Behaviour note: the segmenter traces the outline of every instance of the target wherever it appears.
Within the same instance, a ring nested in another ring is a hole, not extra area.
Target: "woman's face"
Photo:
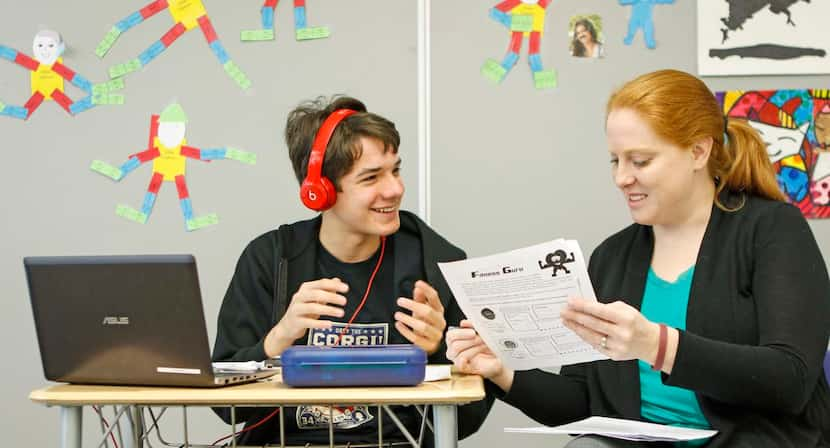
[[[695,172],[704,168],[706,161],[695,155],[697,151],[679,147],[660,138],[637,113],[630,109],[616,109],[609,113],[606,124],[606,133],[614,181],[623,194],[633,220],[642,225],[668,225],[680,223],[690,212],[689,200],[692,192],[700,178]]]
[[[593,41],[591,34],[587,28],[583,24],[578,24],[575,28],[576,38],[584,45],[590,45]]]

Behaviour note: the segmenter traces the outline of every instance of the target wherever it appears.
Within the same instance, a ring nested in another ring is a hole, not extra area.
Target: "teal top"
[[[642,360],[638,362],[641,388],[641,415],[648,421],[676,426],[701,429],[710,429],[710,425],[703,414],[693,391],[663,384],[660,372],[652,370],[651,366]],[[685,331],[688,303],[694,270],[694,265],[681,274],[673,283],[659,278],[649,267],[646,285],[643,296],[641,312],[649,320]],[[687,443],[679,444],[675,446],[701,446],[708,440],[704,439]]]

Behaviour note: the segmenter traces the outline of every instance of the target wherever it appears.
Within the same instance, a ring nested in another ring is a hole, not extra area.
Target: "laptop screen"
[[[132,256],[95,256],[27,257],[24,261],[44,373],[48,380],[81,383],[112,384],[183,385],[204,381],[205,376],[211,377],[209,347],[195,260],[191,255],[136,255]]]

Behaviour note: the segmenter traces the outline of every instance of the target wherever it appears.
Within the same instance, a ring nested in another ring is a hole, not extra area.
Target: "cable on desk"
[[[107,429],[109,428],[109,424],[107,420],[102,413],[98,406],[92,406],[92,407],[99,417]],[[115,448],[118,448],[118,445],[115,439],[114,434],[110,431],[109,435],[112,441]]]
[[[216,440],[210,445],[216,445],[216,444],[229,438],[237,436],[245,432],[252,430],[266,422],[278,413],[280,409],[276,408],[273,412],[268,415],[254,424],[247,426],[241,430]]]

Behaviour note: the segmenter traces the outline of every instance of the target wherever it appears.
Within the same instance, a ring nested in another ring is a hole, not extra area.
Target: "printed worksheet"
[[[594,416],[573,423],[552,427],[506,428],[504,432],[538,434],[565,434],[572,435],[591,434],[620,439],[636,441],[654,442],[658,441],[675,442],[698,440],[714,437],[719,431],[713,430],[705,430],[664,425],[631,420]]]
[[[560,366],[608,358],[563,325],[560,314],[569,297],[580,297],[591,300],[596,300],[581,249],[575,240],[556,239],[552,241],[503,253],[448,263],[438,263],[440,268],[462,310],[474,324],[481,337],[506,366],[516,370]]]

